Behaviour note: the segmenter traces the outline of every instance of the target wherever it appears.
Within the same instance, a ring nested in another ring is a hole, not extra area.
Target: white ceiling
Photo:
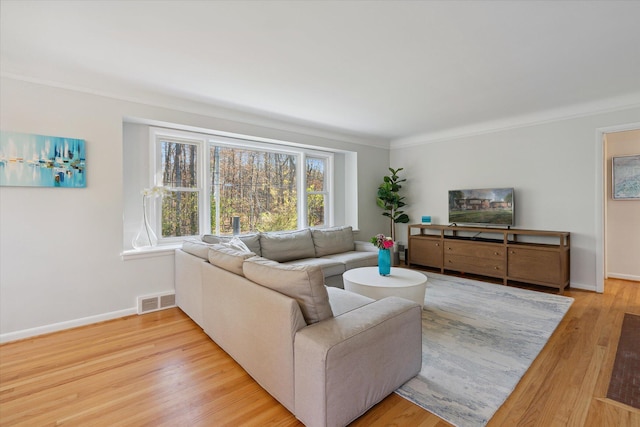
[[[176,97],[333,131],[400,142],[441,135],[450,130],[522,120],[640,104],[640,1],[251,1],[23,1],[1,0],[1,69],[2,75],[113,94],[137,90]]]

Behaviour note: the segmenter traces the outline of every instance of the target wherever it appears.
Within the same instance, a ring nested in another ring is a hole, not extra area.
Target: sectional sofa
[[[176,250],[176,302],[222,349],[230,355],[267,391],[308,427],[343,426],[354,420],[419,372],[421,365],[421,305],[395,296],[377,301],[341,289],[337,286],[325,286],[325,273],[371,264],[377,253],[365,250],[357,251],[351,229],[344,227],[326,230],[304,230],[288,233],[273,233],[242,237],[242,247],[229,240],[207,235],[206,241],[185,242],[182,249]],[[313,241],[315,235],[314,258],[303,240],[310,237]],[[292,254],[300,256],[301,263],[295,263]],[[310,258],[323,260],[314,264]]]

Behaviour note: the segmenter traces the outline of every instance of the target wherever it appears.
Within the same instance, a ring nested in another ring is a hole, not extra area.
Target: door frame
[[[640,130],[640,122],[626,124],[606,127],[596,129],[595,155],[595,203],[596,209],[595,216],[596,246],[596,292],[604,293],[604,282],[606,274],[606,221],[607,217],[606,188],[607,178],[603,175],[606,168],[606,163],[605,153],[606,147],[605,134],[634,130]]]

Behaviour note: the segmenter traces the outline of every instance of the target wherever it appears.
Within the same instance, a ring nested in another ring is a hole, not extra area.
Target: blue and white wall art
[[[613,199],[618,200],[636,200],[640,199],[640,155],[628,155],[630,156],[613,157],[612,162],[613,180],[612,178],[613,188]]]
[[[85,153],[85,140],[4,131],[0,131],[0,186],[22,186],[82,188],[86,187]]]

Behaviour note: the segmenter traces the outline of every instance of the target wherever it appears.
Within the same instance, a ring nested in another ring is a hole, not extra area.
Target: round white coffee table
[[[391,268],[391,274],[388,276],[381,276],[378,271],[378,267],[365,267],[348,270],[343,274],[344,288],[349,291],[357,293],[371,298],[378,299],[390,296],[396,296],[408,299],[417,302],[423,307],[426,288],[427,276],[419,272],[403,268]]]

